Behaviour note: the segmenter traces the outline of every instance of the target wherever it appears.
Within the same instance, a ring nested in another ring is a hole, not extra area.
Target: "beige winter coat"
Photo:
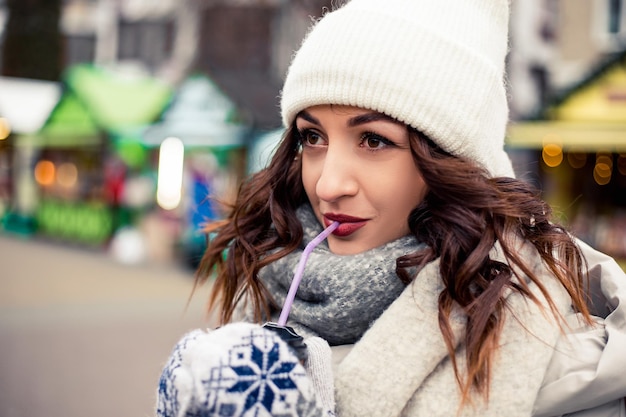
[[[580,243],[588,263],[593,314],[598,316],[598,326],[591,328],[583,327],[571,309],[569,297],[544,268],[534,250],[527,245],[519,248],[525,260],[536,259],[534,271],[548,289],[560,312],[567,318],[570,328],[564,336],[560,327],[548,311],[514,293],[507,295],[509,308],[500,341],[501,346],[493,368],[489,402],[475,398],[473,404],[460,409],[459,416],[558,416],[574,412],[574,416],[621,417],[626,415],[623,398],[626,394],[626,275],[612,259]],[[436,294],[442,290],[437,261],[424,268],[416,279],[373,325],[353,348],[342,346],[334,349],[339,364],[335,375],[337,413],[339,417],[362,416],[390,417],[409,416],[455,416],[459,410],[459,391],[437,322]],[[465,329],[461,313],[452,318],[455,332],[460,335]],[[457,361],[463,366],[463,345],[457,344]],[[504,260],[497,246],[492,251],[492,258]],[[533,284],[529,287],[542,302],[544,298]]]

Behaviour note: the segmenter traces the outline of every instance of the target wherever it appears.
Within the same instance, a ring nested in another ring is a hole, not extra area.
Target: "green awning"
[[[41,129],[35,134],[29,135],[25,135],[19,138],[18,145],[35,145],[39,147],[67,147],[86,146],[99,144],[102,140],[102,132],[98,127],[88,111],[77,98],[75,95],[68,91],[66,91],[51,113],[49,117]]]
[[[100,131],[91,115],[74,94],[67,92],[53,111],[50,117],[39,133],[46,136],[61,137],[97,136]]]
[[[248,132],[248,127],[238,122],[238,110],[235,105],[217,86],[210,78],[200,75],[188,77],[179,87],[171,104],[163,114],[161,121],[147,128],[143,135],[143,143],[148,147],[158,147],[164,139],[172,136],[181,139],[185,147],[230,148],[242,147]]]
[[[168,85],[154,78],[141,75],[131,75],[120,72],[109,71],[102,68],[90,65],[78,65],[70,69],[67,74],[66,81],[69,87],[86,107],[99,126],[110,132],[114,132],[132,127],[148,125],[156,121],[171,98],[172,90]]]

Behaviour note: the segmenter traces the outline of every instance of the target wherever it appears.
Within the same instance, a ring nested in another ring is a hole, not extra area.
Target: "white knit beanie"
[[[289,126],[299,111],[311,106],[323,104],[351,105],[384,113],[423,132],[443,149],[454,155],[471,160],[486,168],[492,176],[515,177],[510,160],[503,148],[508,112],[504,78],[505,62],[508,46],[508,24],[509,0],[353,0],[319,20],[308,34],[292,62],[282,91],[281,106],[283,125]]]

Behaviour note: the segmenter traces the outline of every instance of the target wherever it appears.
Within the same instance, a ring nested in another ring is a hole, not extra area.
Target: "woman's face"
[[[359,253],[379,246],[406,235],[409,231],[407,219],[410,213],[425,197],[426,186],[412,157],[409,140],[409,132],[406,126],[380,113],[349,106],[321,105],[307,108],[296,117],[296,125],[302,145],[302,180],[305,191],[319,221],[326,227],[336,220],[342,223],[328,239],[330,250],[336,254],[346,255]]]

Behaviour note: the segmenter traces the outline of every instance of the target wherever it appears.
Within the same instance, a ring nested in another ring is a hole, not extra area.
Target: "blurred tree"
[[[56,81],[59,80],[62,69],[62,37],[60,29],[61,0],[7,0],[6,4],[9,12],[9,17],[5,29],[2,56],[2,75],[9,76]]]

